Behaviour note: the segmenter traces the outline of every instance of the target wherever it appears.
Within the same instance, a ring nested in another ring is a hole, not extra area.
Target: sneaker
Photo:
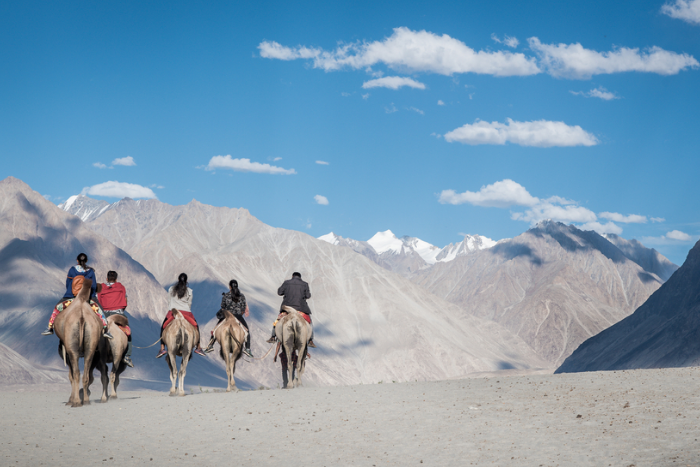
[[[244,348],[243,351],[243,353],[247,356],[251,358],[255,358],[254,357],[250,349]]]
[[[113,339],[113,336],[107,331],[105,331],[103,335],[105,335],[103,336],[109,339]]]
[[[275,336],[273,336],[266,341],[268,343],[273,343],[277,341],[275,340],[277,340]]]
[[[165,355],[167,354],[167,350],[164,349],[160,351],[156,356],[156,358],[160,358]]]
[[[53,335],[54,333],[54,329],[49,327],[44,331],[40,334],[43,336]]]
[[[132,368],[134,367],[134,365],[130,357],[128,356],[124,356],[123,358],[123,362],[128,366]]]
[[[195,349],[194,352],[195,353],[201,356],[205,357],[208,355],[205,353],[200,349]]]
[[[212,346],[214,345],[206,347],[203,351],[207,354],[210,353],[214,351],[214,346]]]
[[[308,343],[308,347],[315,348],[316,348],[316,346],[313,342],[313,340],[310,340]]]

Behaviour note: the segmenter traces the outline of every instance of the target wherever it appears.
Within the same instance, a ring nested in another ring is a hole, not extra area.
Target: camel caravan
[[[118,272],[109,270],[106,283],[98,283],[94,269],[87,264],[88,258],[84,252],[77,256],[77,265],[70,268],[66,280],[66,292],[55,306],[47,328],[41,335],[56,335],[59,339],[58,351],[69,371],[71,395],[66,405],[77,407],[89,404],[90,386],[94,382],[93,372],[96,367],[100,372],[103,389],[101,403],[116,397],[120,374],[128,367],[134,367],[132,356],[131,331],[126,313],[127,295],[124,286],[118,282]],[[184,381],[188,364],[194,353],[206,358],[217,342],[220,348],[219,355],[225,363],[228,383],[226,391],[237,391],[234,375],[237,361],[245,355],[254,360],[263,360],[254,357],[250,349],[250,331],[245,318],[249,316],[249,310],[245,297],[240,291],[236,280],[229,281],[229,291],[222,294],[221,308],[216,315],[219,320],[212,332],[206,349],[201,347],[199,326],[191,310],[193,291],[188,285],[186,273],[181,273],[176,284],[168,289],[169,304],[167,313],[161,327],[160,346],[156,359],[164,356],[170,370],[171,396],[185,396]],[[277,344],[274,361],[280,356],[284,388],[300,387],[309,347],[314,347],[311,312],[306,301],[311,296],[308,284],[296,272],[278,288],[278,295],[284,297],[268,343]],[[80,358],[85,361],[81,389]],[[179,371],[176,357],[181,357]]]

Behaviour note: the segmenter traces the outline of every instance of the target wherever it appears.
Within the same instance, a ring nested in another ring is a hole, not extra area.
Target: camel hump
[[[85,302],[87,302],[90,296],[92,282],[91,280],[86,278],[82,282],[81,288],[76,298],[81,300]]]
[[[182,314],[177,309],[173,308],[172,310],[171,308],[171,313],[174,319],[178,314]]]
[[[128,326],[128,319],[125,315],[116,314],[109,317],[116,325],[121,326]]]
[[[298,312],[299,311],[289,306],[285,306],[284,305],[283,310],[289,313],[296,312]]]

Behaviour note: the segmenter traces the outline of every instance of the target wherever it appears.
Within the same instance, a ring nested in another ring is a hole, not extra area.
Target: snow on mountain
[[[103,200],[96,200],[83,195],[75,195],[68,198],[65,202],[58,205],[59,208],[80,218],[84,222],[88,222],[98,217],[111,207],[111,204]]]
[[[380,255],[387,252],[390,252],[394,254],[401,254],[404,244],[404,243],[395,236],[391,230],[387,230],[383,232],[378,232],[371,238],[367,241],[374,249]]]
[[[466,235],[462,242],[455,244],[450,244],[443,248],[436,257],[436,262],[448,262],[454,260],[456,257],[465,255],[475,251],[486,249],[495,246],[497,242],[489,238],[478,235]]]

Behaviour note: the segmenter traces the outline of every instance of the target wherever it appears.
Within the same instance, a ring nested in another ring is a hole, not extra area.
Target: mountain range
[[[697,333],[700,328],[700,248],[699,241],[691,250],[682,266],[642,305],[633,314],[585,341],[563,363],[555,372],[560,373],[591,371],[697,366],[700,364],[700,340]]]

